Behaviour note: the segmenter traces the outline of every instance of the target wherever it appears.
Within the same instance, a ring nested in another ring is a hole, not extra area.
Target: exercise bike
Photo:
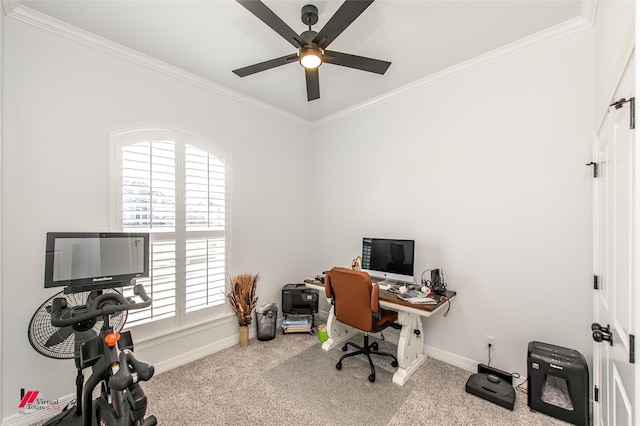
[[[115,289],[94,290],[88,293],[85,304],[76,304],[66,295],[56,295],[43,304],[44,310],[50,314],[50,324],[58,330],[47,339],[48,347],[73,335],[75,339],[74,356],[78,373],[76,380],[76,400],[75,407],[65,408],[62,412],[45,423],[46,426],[152,426],[158,423],[154,416],[145,417],[147,405],[147,399],[139,382],[150,380],[154,373],[154,368],[151,364],[137,360],[133,354],[133,342],[129,331],[118,333],[112,324],[112,318],[118,318],[121,323],[120,330],[125,323],[119,318],[129,310],[142,309],[150,306],[152,301],[147,295],[142,284],[134,286],[134,293],[143,300],[137,303],[125,297]],[[83,369],[92,367],[92,374],[84,383]],[[93,400],[94,390],[100,385],[100,394]],[[30,324],[29,336],[33,346],[38,350],[32,340],[32,325]],[[101,320],[102,324],[97,335],[94,329]]]

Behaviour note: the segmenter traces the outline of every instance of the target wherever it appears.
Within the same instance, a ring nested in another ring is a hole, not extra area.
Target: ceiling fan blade
[[[324,49],[333,41],[368,7],[372,4],[374,0],[346,0],[315,37],[313,43]]]
[[[241,5],[275,31],[295,47],[300,48],[306,44],[304,40],[290,27],[263,3],[258,0],[235,0]]]
[[[67,326],[62,328],[61,328],[55,333],[51,335],[44,345],[47,347],[51,347],[59,344],[65,341],[73,332],[73,326]]]
[[[240,77],[244,77],[256,73],[287,64],[294,61],[298,59],[298,55],[289,55],[285,56],[266,61],[231,71]]]
[[[319,79],[318,68],[313,69],[305,69],[307,92],[308,102],[320,98],[319,85]]]
[[[323,62],[347,67],[379,74],[385,74],[388,68],[391,64],[391,62],[385,61],[349,54],[333,51],[324,50]]]

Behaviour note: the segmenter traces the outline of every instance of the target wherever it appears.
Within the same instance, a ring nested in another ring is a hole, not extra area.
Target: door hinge
[[[625,103],[630,103],[630,129],[635,129],[635,99],[636,98],[632,97],[629,99],[622,98],[610,104],[610,107],[614,107],[615,109],[619,109],[623,107]]]
[[[595,290],[599,290],[599,276],[594,274],[593,279],[593,289]]]
[[[629,352],[630,350],[629,357],[629,362],[633,364],[635,363],[635,337],[632,333],[629,336]]]
[[[594,386],[594,401],[597,402],[599,401],[599,388],[596,386]]]
[[[599,170],[598,163],[592,161],[592,162],[584,164],[587,166],[593,166],[593,177],[596,178],[597,178],[599,174]]]

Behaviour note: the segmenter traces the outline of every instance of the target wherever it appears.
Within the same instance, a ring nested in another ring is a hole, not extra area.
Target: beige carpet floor
[[[143,385],[149,400],[148,414],[154,414],[162,425],[247,425],[252,424],[361,425],[556,425],[565,423],[540,413],[531,412],[528,408],[526,394],[517,391],[516,408],[511,411],[464,392],[470,372],[430,358],[413,374],[406,386],[400,387],[391,382],[393,369],[385,358],[376,358],[376,383],[368,383],[369,368],[365,361],[352,358],[345,360],[342,371],[335,370],[335,362],[342,353],[339,348],[328,353],[321,350],[316,336],[305,334],[278,334],[274,340],[262,342],[252,338],[247,348],[231,347],[191,363],[156,376]],[[394,351],[396,347],[386,342],[380,342],[380,350]]]

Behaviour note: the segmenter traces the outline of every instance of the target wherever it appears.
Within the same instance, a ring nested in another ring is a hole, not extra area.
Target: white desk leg
[[[329,338],[322,344],[322,350],[328,351],[336,347],[341,346],[344,342],[357,334],[356,330],[338,321],[335,316],[334,311],[334,307],[332,304],[328,317],[326,330]]]
[[[423,351],[423,331],[422,322],[420,316],[401,311],[398,314],[398,321],[402,326],[400,337],[398,343],[397,355],[399,367],[393,377],[393,382],[401,386],[405,384],[411,375],[421,364],[427,358]],[[418,330],[419,334],[414,333],[414,330]]]

